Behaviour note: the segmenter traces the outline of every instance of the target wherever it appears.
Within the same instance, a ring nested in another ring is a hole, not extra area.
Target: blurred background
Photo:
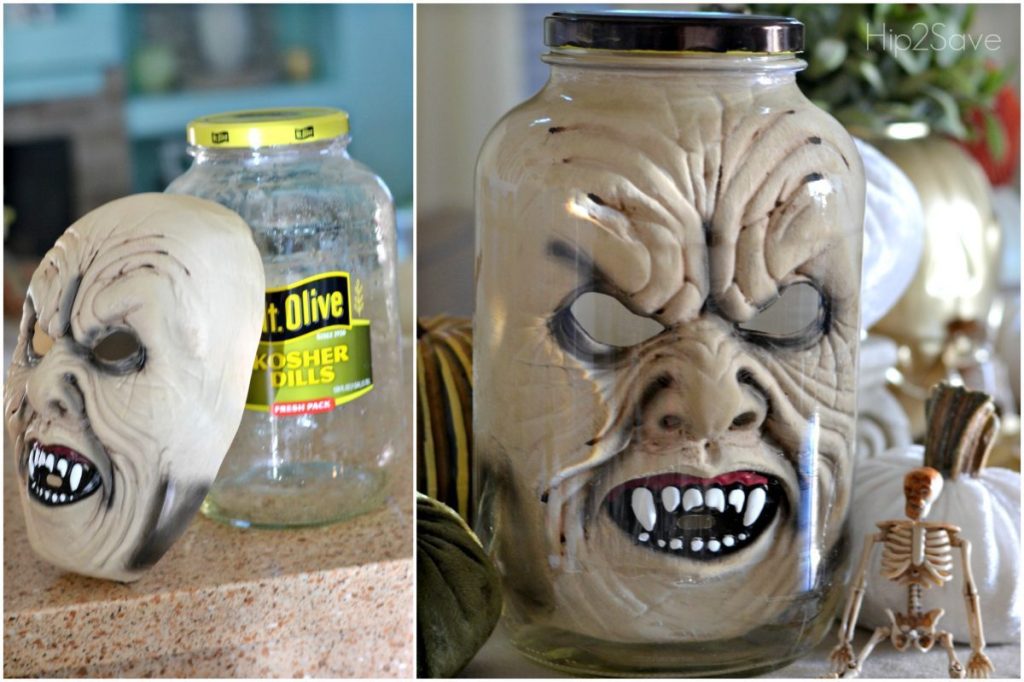
[[[289,106],[329,106],[348,110],[352,124],[350,154],[376,171],[389,186],[399,209],[399,259],[409,263],[412,247],[412,34],[411,5],[262,4],[258,5],[29,4],[4,6],[4,312],[19,318],[25,285],[39,258],[74,220],[102,203],[130,193],[162,190],[188,166],[184,126],[194,117],[231,110]],[[402,267],[404,308],[411,310],[411,266]]]

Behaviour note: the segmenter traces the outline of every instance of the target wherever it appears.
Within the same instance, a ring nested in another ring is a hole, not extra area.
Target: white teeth
[[[680,493],[678,488],[669,486],[663,489],[661,493],[661,497],[663,505],[668,512],[673,512],[679,506],[680,500]]]
[[[62,458],[57,461],[56,465],[59,472],[62,478],[65,476],[68,468],[68,461]]]
[[[665,486],[659,490],[639,486],[630,491],[630,506],[637,523],[642,526],[635,538],[636,543],[646,543],[650,546],[673,551],[688,551],[706,558],[719,554],[724,550],[741,547],[750,539],[750,528],[759,522],[767,504],[767,490],[764,486],[723,488],[716,483],[705,489],[694,486],[684,489],[680,486]],[[731,506],[737,514],[742,514],[742,525],[749,530],[735,534],[718,535],[713,526],[708,527],[717,537],[670,537],[667,532],[661,539],[654,531],[658,524],[658,501],[663,509],[661,513],[673,513],[680,514],[696,510],[716,511],[723,514]],[[73,492],[78,489],[87,470],[84,466],[75,463],[67,480]],[[58,467],[63,475],[67,465],[59,459]],[[53,502],[57,501],[58,494],[54,491]],[[69,500],[75,500],[74,495],[68,495]]]
[[[724,512],[725,506],[725,499],[723,491],[719,488],[711,488],[706,492],[705,503],[710,509],[716,509],[720,512]]]
[[[52,474],[54,468],[55,462],[55,457],[52,453],[46,456],[45,465]]]
[[[61,494],[59,498],[60,502],[65,502],[66,500],[66,496],[65,494]]]
[[[757,520],[764,506],[766,498],[766,494],[763,488],[758,487],[752,490],[748,499],[743,519],[743,525],[748,527],[754,524]]]
[[[72,492],[76,491],[81,480],[82,474],[82,465],[77,463],[71,468],[70,481],[70,487]]]
[[[44,491],[44,498],[48,501],[50,497],[50,491],[46,490],[48,491]]]
[[[657,517],[656,512],[653,495],[650,490],[642,487],[634,489],[631,499],[632,511],[645,530],[650,531],[654,529]]]

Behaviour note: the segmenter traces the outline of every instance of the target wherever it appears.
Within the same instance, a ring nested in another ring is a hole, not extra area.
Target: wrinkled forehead
[[[71,324],[93,317],[100,322],[114,314],[123,318],[148,301],[168,296],[186,306],[201,293],[194,283],[203,274],[204,261],[196,247],[202,225],[186,212],[147,207],[140,201],[128,205],[108,204],[88,214],[67,229],[44,258],[32,278],[29,293],[37,317],[51,335],[57,335]]]
[[[846,132],[808,102],[762,102],[755,98],[727,100],[708,98],[675,106],[657,105],[641,125],[623,125],[621,108],[596,109],[585,116],[572,108],[546,125],[543,142],[532,136],[519,173],[540,168],[539,199],[529,203],[521,229],[544,232],[547,244],[569,243],[619,290],[668,308],[678,320],[694,315],[706,299],[713,296],[736,317],[748,316],[795,274],[846,285],[860,261],[852,251],[861,216],[855,208],[859,158]],[[666,282],[675,282],[676,291],[654,292]],[[560,267],[557,259],[547,258],[552,267]]]

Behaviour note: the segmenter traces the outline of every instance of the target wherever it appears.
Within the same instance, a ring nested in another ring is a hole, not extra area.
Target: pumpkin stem
[[[984,393],[942,383],[934,388],[926,403],[927,432],[925,442],[925,465],[937,469],[946,479],[954,480],[962,473],[975,477],[984,466],[994,445],[1000,422],[992,397]]]

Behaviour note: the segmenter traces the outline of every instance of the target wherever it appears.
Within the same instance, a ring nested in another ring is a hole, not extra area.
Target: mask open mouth
[[[95,492],[100,487],[101,478],[95,465],[85,456],[70,448],[59,445],[43,445],[33,440],[29,445],[27,457],[27,479],[29,496],[48,506],[60,506],[79,501]]]
[[[633,479],[612,489],[605,498],[605,507],[616,524],[633,538],[635,543],[654,550],[700,560],[713,560],[736,553],[750,546],[772,522],[785,495],[779,480],[769,475],[751,471],[733,471],[710,479],[671,473]]]

